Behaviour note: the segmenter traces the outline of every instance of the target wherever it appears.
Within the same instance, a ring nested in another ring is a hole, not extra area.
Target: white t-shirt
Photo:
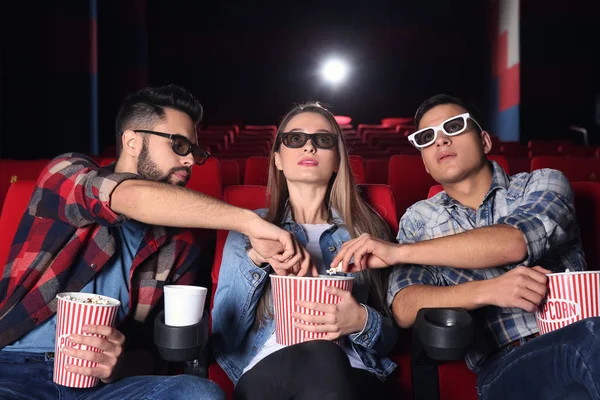
[[[301,224],[305,232],[307,239],[306,248],[319,273],[324,274],[327,269],[324,264],[323,257],[320,245],[320,237],[326,230],[330,229],[332,225],[328,224]],[[242,373],[245,373],[253,367],[264,358],[273,353],[287,346],[276,343],[276,334],[273,332],[256,355],[244,369]],[[352,367],[356,368],[367,369],[357,353],[350,345],[344,345],[343,349],[348,356]]]

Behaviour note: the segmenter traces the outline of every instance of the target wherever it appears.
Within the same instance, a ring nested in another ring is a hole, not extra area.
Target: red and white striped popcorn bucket
[[[600,316],[600,271],[581,271],[579,272],[571,272],[548,274],[548,286],[547,295],[535,314],[540,334],[547,333],[563,327],[586,318]]]
[[[291,317],[292,312],[296,312],[314,315],[323,315],[324,313],[306,309],[296,305],[296,301],[302,300],[327,304],[338,304],[342,298],[325,292],[325,287],[330,286],[351,291],[353,284],[354,277],[338,276],[301,277],[293,276],[282,276],[271,274],[272,291],[276,330],[276,343],[284,345],[291,345],[301,343],[305,341],[324,337],[328,333],[320,333],[308,332],[293,326],[297,320]],[[341,344],[338,339],[336,343]]]
[[[98,325],[113,326],[118,309],[120,305],[120,301],[109,297],[87,293],[66,292],[58,294],[56,326],[55,354],[53,378],[54,382],[60,385],[77,388],[88,388],[97,386],[99,379],[69,372],[65,368],[66,364],[95,368],[98,363],[70,357],[63,353],[62,349],[66,346],[97,352],[102,352],[98,348],[81,345],[76,345],[68,340],[69,334],[84,334],[82,330],[84,325]],[[94,299],[106,304],[83,303],[88,299]]]

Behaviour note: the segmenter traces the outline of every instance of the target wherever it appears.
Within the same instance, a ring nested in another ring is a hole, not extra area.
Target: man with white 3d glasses
[[[470,310],[476,326],[475,339],[466,356],[467,365],[478,374],[478,393],[481,399],[549,399],[553,398],[600,399],[600,318],[590,318],[539,336],[534,312],[547,294],[547,273],[584,270],[586,266],[574,213],[573,194],[569,181],[559,171],[546,169],[509,176],[497,163],[488,161],[486,157],[492,147],[490,136],[474,118],[474,112],[460,99],[446,95],[436,95],[423,103],[416,112],[415,121],[418,130],[409,136],[409,141],[420,150],[426,170],[445,189],[440,194],[412,205],[401,219],[396,245],[365,235],[346,243],[333,261],[332,266],[342,261],[344,270],[378,268],[398,264],[390,276],[388,299],[399,327],[411,327],[420,308],[433,307],[456,307]],[[348,265],[353,256],[355,263]]]

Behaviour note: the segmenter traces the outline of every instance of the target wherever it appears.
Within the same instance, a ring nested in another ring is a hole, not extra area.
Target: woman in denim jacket
[[[330,112],[315,102],[294,107],[283,119],[270,155],[269,180],[270,208],[256,211],[267,220],[293,233],[300,246],[301,260],[291,268],[280,260],[261,258],[249,245],[248,238],[236,232],[230,232],[224,250],[212,316],[213,341],[216,360],[236,385],[235,399],[343,399],[382,398],[383,382],[396,366],[387,356],[396,343],[398,332],[385,304],[385,289],[388,285],[385,270],[367,270],[356,274],[352,293],[336,288],[328,288],[329,292],[343,299],[336,305],[309,303],[298,304],[305,308],[325,312],[320,316],[298,314],[297,328],[314,332],[326,332],[325,340],[316,340],[290,346],[276,344],[269,274],[324,274],[343,243],[364,233],[389,240],[390,234],[385,222],[360,197],[354,181],[341,129]],[[342,337],[342,347],[332,343]]]

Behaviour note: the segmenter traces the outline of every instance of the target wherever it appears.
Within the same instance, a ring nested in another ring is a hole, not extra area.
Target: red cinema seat
[[[348,116],[335,115],[334,117],[336,121],[340,126],[343,125],[350,125],[352,122],[352,118]]]
[[[101,157],[97,162],[100,167],[105,167],[111,164],[116,161],[116,157]]]
[[[361,184],[359,188],[362,198],[380,215],[390,228],[392,233],[396,235],[398,228],[398,220],[394,197],[390,186],[381,184]]]
[[[224,132],[231,131],[236,135],[238,134],[240,130],[239,125],[210,125],[205,128],[205,129],[209,131],[220,131]]]
[[[501,166],[507,174],[510,175],[512,174],[509,164],[506,157],[504,155],[496,154],[488,154],[487,156],[488,160],[493,161],[494,161],[499,164],[500,168]]]
[[[600,183],[594,182],[573,182],[572,187],[575,198],[575,203],[576,217],[580,230],[582,246],[586,257],[587,266],[589,270],[600,270]]]
[[[529,159],[537,156],[551,156],[568,155],[569,152],[573,145],[571,140],[531,140],[528,142],[529,154]]]
[[[232,205],[253,210],[267,207],[267,188],[264,186],[239,185],[227,187],[224,192],[223,200]],[[228,235],[228,231],[222,230],[217,231],[217,239],[214,259],[211,273],[212,287],[212,294],[210,306],[211,310],[214,304],[214,296],[216,292],[220,268],[222,260],[224,246]],[[233,384],[227,375],[217,363],[213,363],[209,366],[208,375],[209,379],[217,383],[225,393],[228,399],[232,398],[234,388]]]
[[[444,190],[443,186],[438,184],[430,187],[427,198],[429,198],[428,199],[433,197]]]
[[[22,217],[28,205],[35,188],[36,181],[32,180],[18,180],[10,185],[3,204],[0,215],[0,275],[5,267],[13,240]]]
[[[388,173],[388,183],[392,189],[396,203],[396,208],[399,218],[405,213],[406,209],[417,202],[426,198],[430,187],[437,184],[425,170],[421,156],[401,155],[395,155],[390,158]]]
[[[236,185],[225,188],[223,195],[223,201],[229,204],[242,208],[253,210],[259,209],[267,207],[267,190],[266,186],[250,185]],[[217,242],[215,256],[213,263],[211,276],[213,288],[212,292],[213,298],[211,301],[211,310],[212,307],[222,259],[222,253],[228,231],[222,230],[217,231]]]
[[[383,159],[374,159],[366,161],[365,177],[366,183],[387,184],[388,180],[388,171],[389,161],[388,157]]]
[[[412,117],[391,117],[387,118],[383,118],[381,121],[381,126],[388,127],[394,127],[398,125],[411,125],[415,122],[414,121]]]
[[[264,156],[256,156],[250,157],[246,160],[245,172],[244,177],[244,185],[255,185],[266,186],[268,182],[269,166],[269,157]]]
[[[215,198],[221,199],[223,191],[219,162],[216,158],[211,157],[202,165],[193,164],[191,175],[186,187],[193,190],[200,192]]]
[[[512,175],[524,172],[530,172],[530,161],[527,157],[509,156],[505,156],[506,159],[510,167],[510,171]]]
[[[275,135],[277,131],[277,127],[274,125],[246,125],[244,128],[245,131],[268,131],[272,133],[272,135]]]
[[[19,180],[32,180],[36,181],[43,168],[51,161],[47,159],[33,160],[20,160],[0,159],[0,210],[9,187],[13,183]]]
[[[349,157],[350,163],[350,167],[352,171],[354,178],[356,184],[361,184],[365,183],[365,174],[363,160],[361,156],[357,155],[350,155]]]
[[[561,171],[571,182],[586,181],[592,181],[596,182],[600,181],[600,160],[592,157],[581,158],[579,157],[552,156],[539,156],[531,158],[531,172],[538,169],[549,168]]]
[[[528,149],[526,146],[522,145],[518,142],[500,142],[500,153],[506,156],[517,157],[528,157]]]
[[[357,134],[361,139],[363,136],[363,132],[366,130],[382,130],[389,131],[390,127],[374,124],[358,124],[356,128]]]
[[[238,185],[242,183],[240,177],[240,171],[238,163],[234,160],[225,160],[221,159],[219,161],[221,173],[223,188],[230,187],[228,186]]]

